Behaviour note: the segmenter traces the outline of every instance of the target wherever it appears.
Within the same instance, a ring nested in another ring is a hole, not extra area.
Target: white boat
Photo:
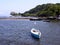
[[[41,36],[41,32],[40,31],[33,28],[32,30],[31,28],[31,35],[35,38],[39,39]]]

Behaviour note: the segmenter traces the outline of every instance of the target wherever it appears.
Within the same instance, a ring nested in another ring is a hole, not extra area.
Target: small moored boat
[[[33,28],[32,30],[31,28],[31,35],[35,38],[39,39],[41,36],[41,32],[40,31]]]

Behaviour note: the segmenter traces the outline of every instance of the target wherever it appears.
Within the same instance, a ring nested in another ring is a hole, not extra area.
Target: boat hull
[[[32,37],[39,39],[41,36],[41,32],[35,29],[32,29],[31,32]]]
[[[37,39],[41,38],[39,37],[41,36],[31,33],[32,37],[36,38]]]

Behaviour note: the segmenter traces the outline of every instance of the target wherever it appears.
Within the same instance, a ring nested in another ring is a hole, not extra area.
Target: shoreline
[[[25,20],[30,20],[35,21],[46,20],[60,20],[60,19],[56,18],[58,19],[54,18],[51,18],[43,17],[0,17],[0,20],[22,20],[20,19]]]

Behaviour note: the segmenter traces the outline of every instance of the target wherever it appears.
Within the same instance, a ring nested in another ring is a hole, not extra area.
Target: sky
[[[26,11],[27,11],[37,6],[38,5],[49,3],[60,3],[60,0],[0,0],[0,16],[11,16],[8,14],[11,14],[9,13],[13,11],[19,13],[17,12],[24,13]]]

